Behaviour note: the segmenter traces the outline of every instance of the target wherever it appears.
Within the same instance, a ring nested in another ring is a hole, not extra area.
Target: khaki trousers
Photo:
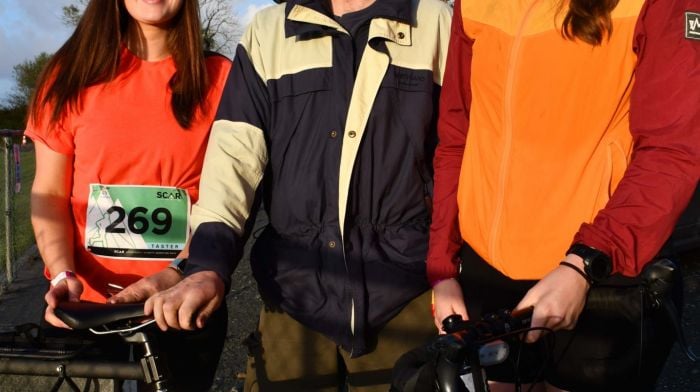
[[[336,392],[347,382],[348,390],[365,392],[388,391],[390,386],[392,369],[396,361],[403,353],[422,345],[435,336],[437,332],[432,321],[430,309],[431,293],[428,291],[412,301],[379,332],[375,351],[356,358],[350,358],[350,355],[325,336],[305,327],[285,313],[262,310],[258,328],[260,340],[256,350],[253,346],[248,362],[244,392],[332,391]]]

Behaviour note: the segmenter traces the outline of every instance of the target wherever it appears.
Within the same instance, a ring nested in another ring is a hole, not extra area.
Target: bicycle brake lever
[[[522,328],[526,328],[530,326],[532,321],[532,315],[534,310],[534,306],[529,306],[529,307],[514,310],[509,313],[507,326],[510,330],[506,332],[510,332],[513,330]]]

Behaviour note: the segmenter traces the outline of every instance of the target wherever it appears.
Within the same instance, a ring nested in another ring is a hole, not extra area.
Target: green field
[[[34,237],[30,221],[30,210],[29,199],[30,191],[34,175],[35,166],[34,149],[23,149],[21,155],[21,192],[12,196],[13,206],[12,204],[13,211],[11,228],[13,237],[13,244],[14,254],[16,258],[23,254],[34,242]],[[4,176],[0,175],[0,204],[3,218],[0,222],[0,272],[4,279],[5,273],[6,244],[5,239],[5,206],[4,204],[6,188],[5,190]],[[4,151],[0,151],[0,165],[5,171]],[[14,184],[14,177],[10,179]]]

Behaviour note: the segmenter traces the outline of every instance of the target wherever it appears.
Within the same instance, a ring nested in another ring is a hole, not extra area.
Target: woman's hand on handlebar
[[[80,302],[80,297],[83,291],[83,284],[76,278],[72,276],[62,280],[55,286],[51,286],[45,295],[45,300],[47,304],[45,311],[45,320],[50,324],[56,327],[70,329],[70,327],[63,322],[55,315],[54,310],[59,303],[65,301],[76,302]]]
[[[149,298],[157,293],[168,289],[174,286],[182,280],[182,275],[172,268],[165,268],[154,274],[142,278],[136,282],[128,286],[107,300],[108,303],[127,303],[144,302]]]
[[[534,306],[531,327],[535,328],[540,327],[556,330],[565,329],[573,329],[584,307],[589,284],[581,275],[571,268],[560,265],[548,274],[529,290],[515,309],[521,309]],[[542,334],[542,330],[529,331],[525,340],[530,343],[537,341]],[[582,268],[582,259],[574,255],[568,255],[566,261]]]
[[[433,287],[434,301],[434,319],[435,325],[440,333],[444,333],[442,326],[442,321],[449,316],[456,314],[460,315],[464,321],[469,320],[463,298],[463,293],[457,280],[453,278],[440,281]]]
[[[224,297],[224,283],[217,273],[212,271],[201,271],[188,276],[171,288],[151,296],[145,303],[144,310],[146,315],[152,315],[161,330],[165,331],[169,328],[191,330],[204,327],[206,321],[222,302]]]

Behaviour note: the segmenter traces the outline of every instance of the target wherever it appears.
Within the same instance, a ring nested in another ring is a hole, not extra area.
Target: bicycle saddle
[[[59,303],[55,310],[56,316],[73,329],[86,329],[100,326],[114,322],[144,317],[143,307],[144,303],[131,303],[109,304],[89,302],[84,301],[82,302],[63,302]]]

